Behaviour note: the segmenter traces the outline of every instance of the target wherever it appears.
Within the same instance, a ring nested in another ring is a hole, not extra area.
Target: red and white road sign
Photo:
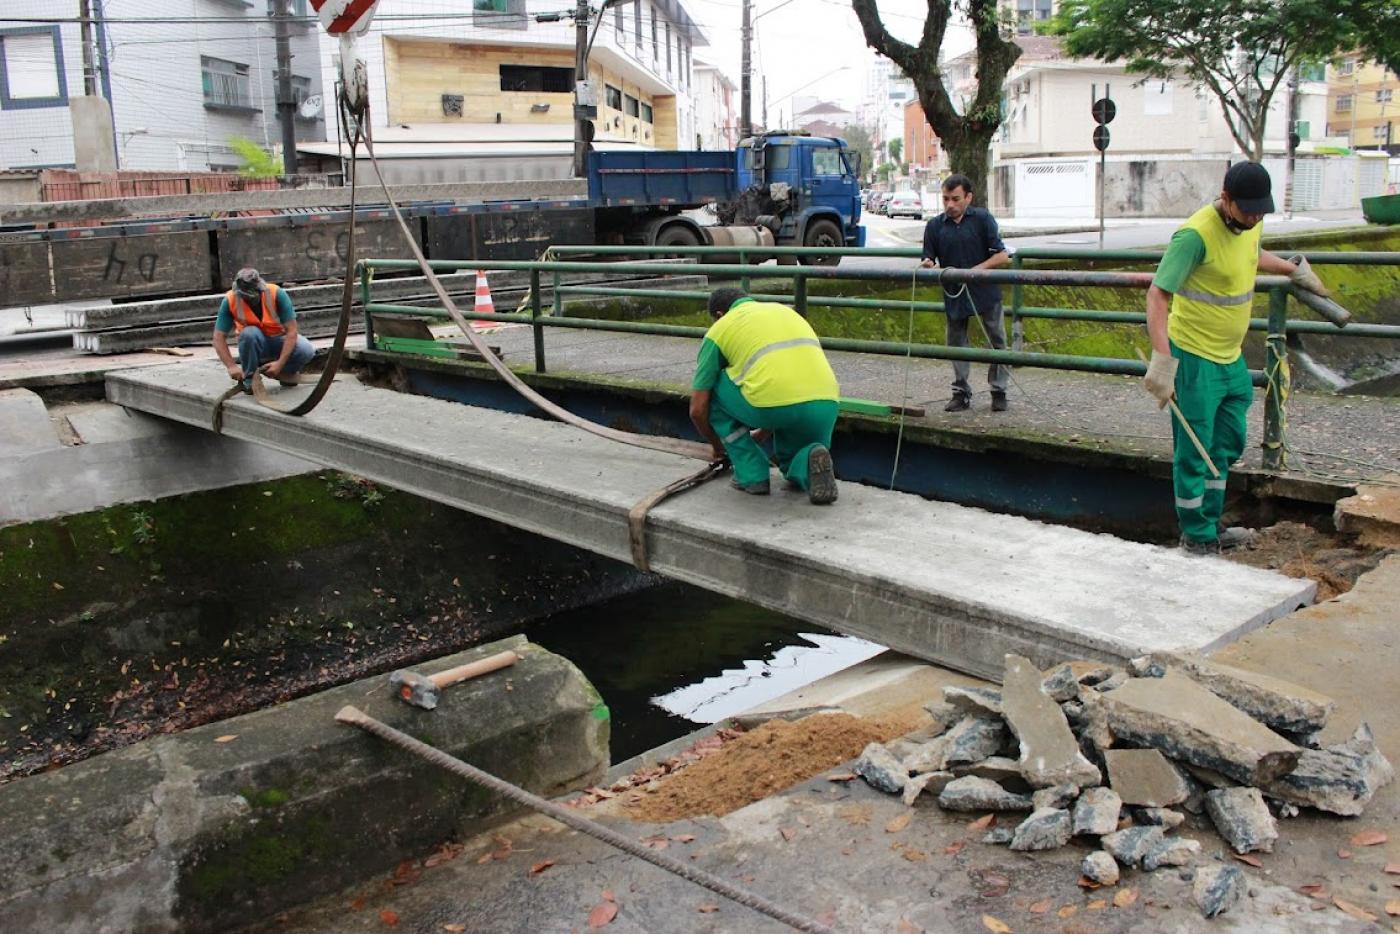
[[[311,0],[312,5],[326,31],[333,35],[357,35],[367,31],[379,0]]]

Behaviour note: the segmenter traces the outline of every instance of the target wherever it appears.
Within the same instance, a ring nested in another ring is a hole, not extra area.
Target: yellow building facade
[[[1328,136],[1345,138],[1351,148],[1365,150],[1390,148],[1400,148],[1400,77],[1382,66],[1362,61],[1357,55],[1350,55],[1335,61],[1328,69]]]

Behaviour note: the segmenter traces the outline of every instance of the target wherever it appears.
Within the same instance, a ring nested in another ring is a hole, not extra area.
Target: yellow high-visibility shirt
[[[751,404],[757,407],[771,407],[820,400],[838,400],[839,386],[814,331],[806,320],[784,304],[750,301],[740,302],[711,326],[705,338],[717,346],[727,364],[726,373]]]
[[[1205,256],[1173,295],[1168,322],[1168,336],[1178,347],[1219,364],[1231,364],[1238,358],[1251,319],[1263,224],[1237,234],[1229,231],[1214,205],[1207,205],[1190,217],[1183,227],[1199,234],[1205,246]]]

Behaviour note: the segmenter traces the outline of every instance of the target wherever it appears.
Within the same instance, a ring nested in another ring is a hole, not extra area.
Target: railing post
[[[799,273],[794,275],[794,298],[795,310],[804,318],[808,317],[807,298],[807,280],[804,274]]]
[[[1285,469],[1286,416],[1285,400],[1289,390],[1289,376],[1286,354],[1287,292],[1281,288],[1270,289],[1268,325],[1265,350],[1265,414],[1262,464],[1265,470],[1279,471]]]
[[[535,364],[535,372],[544,373],[546,369],[543,326],[540,322],[542,307],[541,280],[539,268],[533,268],[530,274],[530,292]]]
[[[738,260],[740,265],[748,265],[748,253],[742,246],[738,250]],[[741,279],[740,283],[741,287],[746,293],[750,291],[750,278],[745,274]]]
[[[369,308],[371,297],[371,271],[366,263],[360,262],[358,267],[361,302],[364,313],[365,322],[364,326],[365,336],[365,345],[368,350],[375,350],[375,338],[371,314]]]
[[[1023,306],[1023,287],[1019,282],[1012,286],[1011,312],[1012,326],[1012,350],[1020,352],[1023,348],[1024,336],[1023,322],[1020,316],[1020,311]],[[1021,270],[1023,266],[1023,261],[1019,253],[1013,253],[1011,264],[1013,270]]]

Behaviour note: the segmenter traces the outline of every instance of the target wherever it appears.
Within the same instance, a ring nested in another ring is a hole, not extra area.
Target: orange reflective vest
[[[269,283],[262,293],[260,315],[243,299],[230,289],[226,294],[229,310],[235,325],[235,334],[239,334],[245,326],[258,327],[266,336],[279,336],[285,333],[285,329],[281,323],[277,314],[278,286]]]

